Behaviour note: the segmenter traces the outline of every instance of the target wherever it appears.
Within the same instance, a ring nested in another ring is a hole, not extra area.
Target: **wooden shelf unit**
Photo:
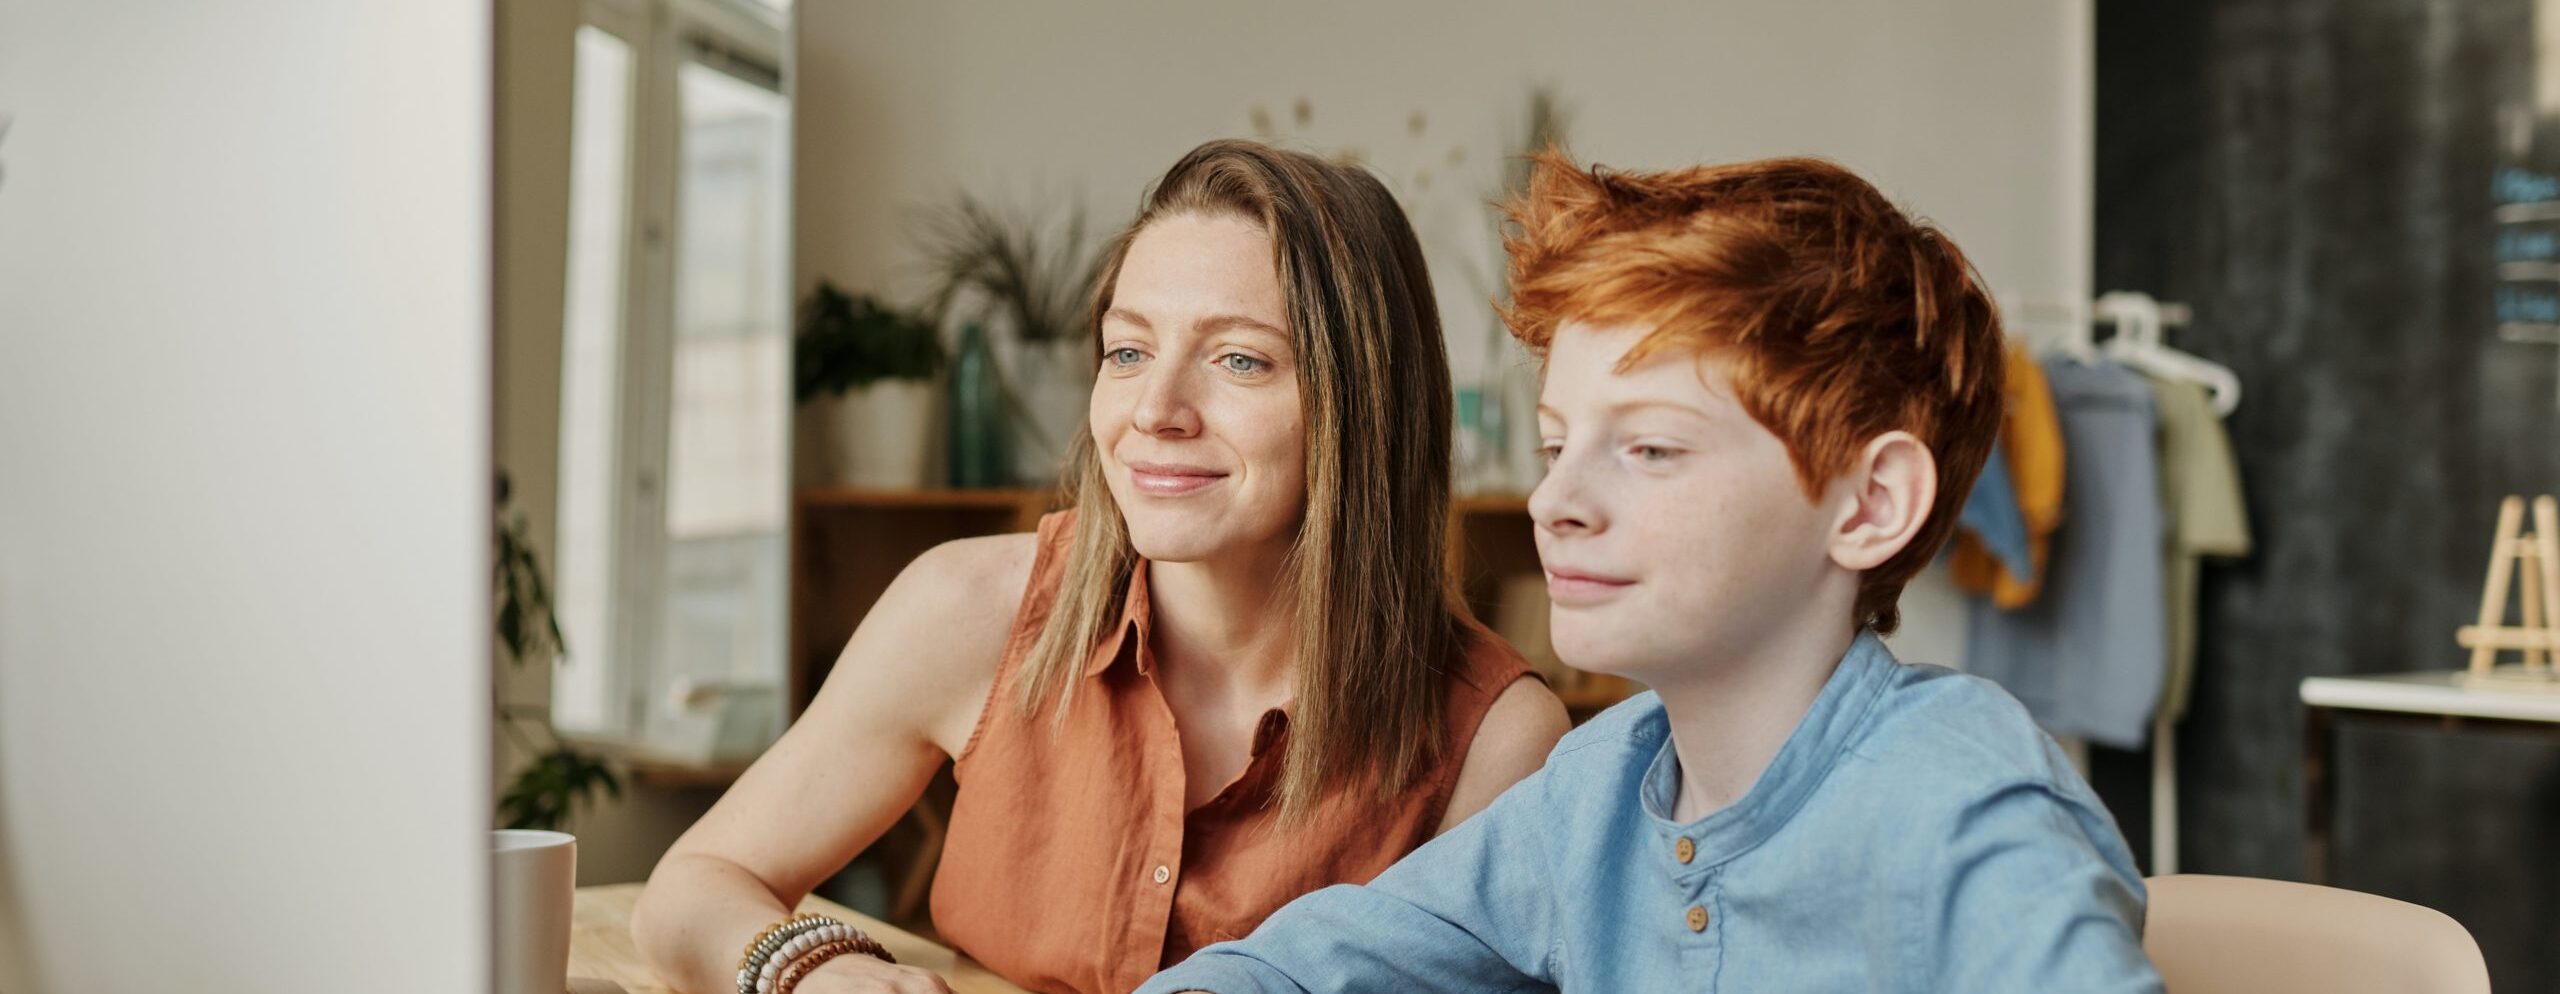
[[[916,557],[941,543],[962,538],[1036,530],[1040,517],[1049,510],[1053,492],[1045,489],[874,490],[821,488],[796,491],[792,512],[788,713],[795,719],[812,699],[852,633],[896,576]]]
[[[1040,517],[1053,508],[1054,492],[1044,489],[865,490],[824,488],[798,490],[793,504],[789,704],[794,717],[810,702],[854,629],[901,570],[918,555],[943,542],[969,537],[1035,530]],[[1453,500],[1446,555],[1471,609],[1491,626],[1498,611],[1504,578],[1539,572],[1538,560],[1524,497],[1472,496]],[[1575,671],[1550,664],[1541,668],[1578,721],[1625,698],[1636,688],[1621,678]],[[1553,657],[1546,647],[1522,647],[1533,659]]]

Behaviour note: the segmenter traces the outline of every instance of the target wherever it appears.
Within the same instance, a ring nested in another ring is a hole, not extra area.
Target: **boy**
[[[2145,890],[2113,822],[2053,744],[1996,685],[1939,668],[1899,664],[1877,638],[1896,627],[1898,593],[1950,537],[1965,494],[1989,454],[2000,412],[2002,344],[1996,311],[1956,247],[1837,165],[1781,160],[1645,174],[1580,169],[1550,151],[1512,214],[1510,328],[1546,361],[1539,420],[1551,471],[1529,502],[1553,603],[1551,633],[1560,657],[1575,667],[1630,676],[1654,688],[1566,736],[1541,772],[1364,886],[1331,887],[1296,900],[1243,940],[1210,947],[1142,987],[1142,993],[1324,990],[1807,991],[2158,991],[2161,984],[2139,947]]]

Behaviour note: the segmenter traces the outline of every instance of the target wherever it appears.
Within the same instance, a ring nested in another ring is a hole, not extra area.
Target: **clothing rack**
[[[2190,327],[2194,319],[2193,308],[2185,303],[2152,301],[2147,295],[2111,293],[2094,300],[2061,302],[2012,299],[2000,301],[2005,324],[2034,351],[2066,354],[2090,362],[2100,354],[2092,328],[2103,327],[2149,336],[2141,348],[2155,349],[2158,329]],[[2151,734],[2151,875],[2179,873],[2179,795],[2175,725],[2164,702],[2156,709]],[[2237,380],[2221,369],[2223,383],[2216,385],[2217,405],[2226,416],[2238,400]],[[2087,743],[2074,739],[2061,743],[2067,755],[2084,776],[2088,773]],[[2134,313],[2155,326],[2146,330],[2123,326]]]

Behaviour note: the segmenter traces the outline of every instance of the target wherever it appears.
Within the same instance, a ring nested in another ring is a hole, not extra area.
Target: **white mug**
[[[576,838],[562,832],[530,830],[495,830],[492,855],[493,961],[495,968],[495,994],[561,994],[566,988],[576,872]]]

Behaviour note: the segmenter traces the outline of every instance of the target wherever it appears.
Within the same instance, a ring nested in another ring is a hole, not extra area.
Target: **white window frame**
[[[626,204],[622,272],[622,326],[610,534],[606,629],[613,658],[604,659],[607,718],[602,726],[563,730],[581,741],[646,748],[649,683],[658,675],[667,591],[666,497],[675,351],[675,262],[683,149],[678,74],[689,59],[741,76],[769,66],[774,79],[748,81],[772,86],[787,98],[788,31],[781,12],[750,0],[585,0],[582,22],[621,39],[630,48],[633,70],[626,164]]]

